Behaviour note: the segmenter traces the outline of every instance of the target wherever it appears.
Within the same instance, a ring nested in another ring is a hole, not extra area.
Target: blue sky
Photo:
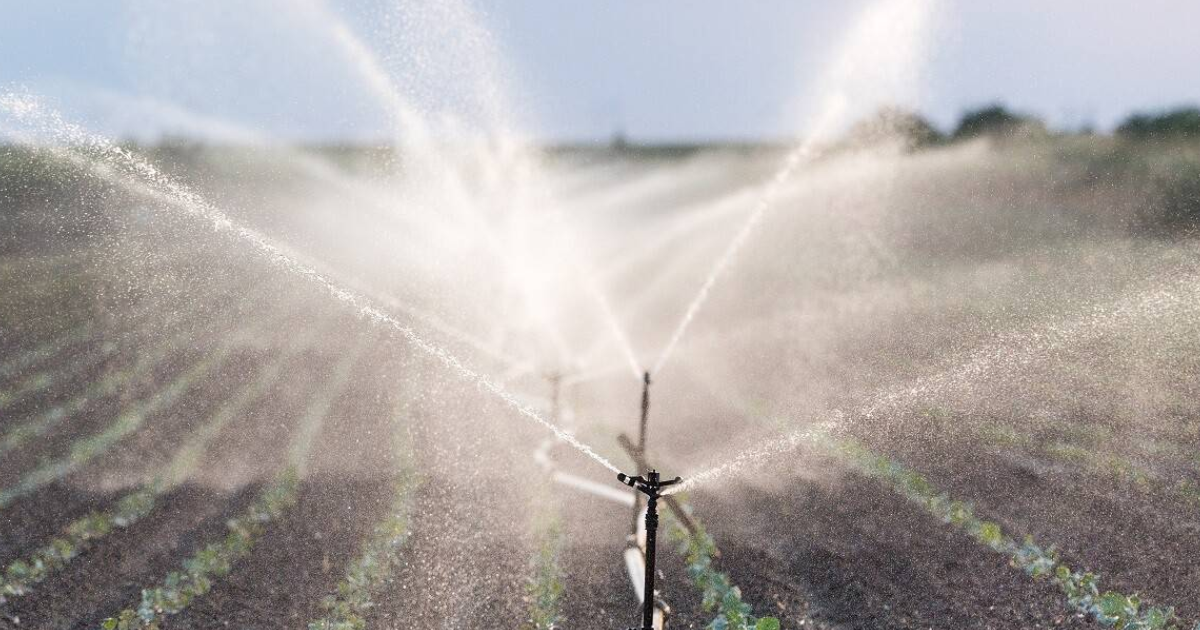
[[[614,0],[582,2],[555,0],[477,0],[482,25],[494,36],[499,77],[525,131],[542,138],[603,140],[619,129],[639,140],[772,138],[804,132],[797,106],[814,89],[820,67],[867,0],[836,2],[809,0]],[[321,24],[296,18],[293,0],[48,0],[6,3],[0,23],[0,86],[19,85],[48,96],[69,115],[110,134],[152,136],[165,131],[225,137],[256,134],[287,139],[371,138],[386,135],[387,116],[331,46]],[[1045,117],[1058,126],[1111,126],[1130,111],[1199,102],[1200,3],[1193,0],[1017,0],[990,2],[943,0],[916,96],[909,102],[945,128],[966,108],[998,100]],[[439,43],[409,46],[386,19],[393,0],[329,0],[334,10],[391,71],[401,74],[444,53]],[[448,80],[412,84],[425,91],[462,78],[447,71]],[[431,67],[457,69],[461,56],[434,60]]]

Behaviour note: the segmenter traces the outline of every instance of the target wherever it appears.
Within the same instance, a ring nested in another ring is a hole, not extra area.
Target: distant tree
[[[1042,135],[1046,133],[1046,126],[1042,121],[1029,115],[1016,113],[999,104],[993,104],[964,114],[952,136],[955,140],[984,136],[992,136],[1005,137]]]
[[[942,139],[942,134],[926,119],[917,113],[894,107],[886,107],[869,117],[857,123],[847,132],[844,143],[850,146],[858,147],[867,146],[898,140],[908,148],[917,148],[936,143]]]
[[[612,136],[610,142],[611,148],[615,150],[624,150],[629,148],[630,143],[625,133],[622,129],[618,129]]]
[[[1192,107],[1183,107],[1155,114],[1137,113],[1132,115],[1117,127],[1117,134],[1129,138],[1142,139],[1175,138],[1200,138],[1200,108]]]

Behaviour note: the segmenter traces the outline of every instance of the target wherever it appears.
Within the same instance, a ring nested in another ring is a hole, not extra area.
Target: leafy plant
[[[15,561],[0,576],[0,603],[11,597],[27,594],[34,585],[63,567],[97,541],[115,530],[128,528],[149,514],[162,494],[184,482],[197,466],[201,456],[209,444],[228,423],[240,415],[247,406],[260,397],[277,381],[283,363],[292,351],[288,351],[279,357],[236,395],[221,407],[172,458],[152,480],[125,495],[109,510],[91,512],[70,524],[63,535],[55,538],[27,558]]]
[[[108,450],[118,442],[142,426],[146,418],[171,405],[190,389],[192,384],[224,359],[230,351],[229,346],[224,346],[218,351],[195,364],[156,395],[132,409],[122,413],[107,427],[98,433],[79,440],[72,444],[68,454],[58,459],[47,462],[27,474],[16,484],[0,491],[0,508],[5,507],[18,498],[73,472]]]
[[[401,460],[410,463],[404,467],[396,484],[395,497],[389,516],[377,525],[359,555],[349,563],[345,578],[339,582],[334,593],[326,597],[321,603],[327,615],[308,624],[308,630],[363,630],[366,626],[365,614],[374,606],[372,599],[388,584],[401,562],[400,551],[410,536],[409,520],[413,492],[422,481],[411,466],[411,454],[405,444],[398,447]]]
[[[113,510],[106,512],[93,512],[73,522],[62,536],[56,537],[25,559],[17,560],[8,565],[0,578],[0,603],[6,602],[9,598],[24,595],[30,591],[33,585],[43,580],[54,572],[64,567],[87,548],[92,541],[104,537],[114,529],[127,527],[147,515],[155,503],[154,493],[146,488],[129,494],[121,499]]]
[[[886,481],[903,496],[922,506],[934,516],[965,531],[969,535],[996,551],[1010,556],[1012,564],[1036,579],[1052,578],[1065,595],[1068,604],[1080,612],[1091,616],[1102,625],[1120,630],[1171,630],[1179,628],[1180,621],[1171,607],[1153,607],[1142,609],[1139,597],[1110,591],[1100,592],[1098,576],[1092,573],[1077,573],[1061,562],[1055,548],[1042,549],[1028,535],[1021,545],[1005,534],[998,524],[978,518],[970,504],[954,500],[936,490],[928,479],[885,456],[873,452],[859,442],[844,439],[830,446],[866,474]]]
[[[693,583],[702,592],[702,609],[708,613],[715,613],[715,618],[705,627],[709,630],[779,630],[779,621],[772,617],[755,617],[750,606],[742,600],[740,589],[733,585],[728,576],[714,567],[716,548],[715,543],[698,522],[695,535],[676,523],[670,533],[678,544],[680,553],[684,555],[687,566],[687,572]]]
[[[243,514],[227,522],[227,535],[218,542],[211,543],[183,562],[183,570],[170,572],[158,587],[143,590],[140,604],[135,608],[128,608],[103,622],[101,630],[159,630],[166,618],[184,610],[194,600],[210,591],[215,580],[228,575],[238,561],[247,556],[268,525],[296,503],[308,453],[336,396],[344,388],[356,363],[370,340],[366,338],[339,360],[331,377],[314,398],[301,421],[296,435],[292,438],[286,466]]]
[[[0,364],[0,378],[6,378],[57,354],[71,344],[90,339],[95,325],[91,322],[85,322],[53,339],[39,345]]]
[[[76,396],[42,413],[36,418],[7,430],[0,438],[0,455],[22,446],[29,441],[45,434],[63,421],[86,409],[96,399],[110,396],[120,391],[129,383],[138,381],[153,373],[154,369],[166,362],[174,350],[192,339],[194,332],[192,328],[184,326],[177,334],[158,343],[146,353],[140,355],[134,365],[108,374]]]
[[[139,607],[125,609],[116,616],[105,620],[100,627],[104,630],[160,630],[166,618],[183,610],[194,600],[210,591],[215,580],[228,574],[239,560],[248,554],[269,523],[277,518],[296,502],[299,486],[299,478],[294,468],[289,468],[259,496],[246,512],[226,523],[228,531],[224,539],[206,546],[183,563],[183,569],[169,573],[160,586],[142,591],[141,601]]]
[[[553,630],[559,627],[561,622],[560,600],[565,588],[559,558],[562,545],[561,523],[557,517],[552,515],[543,515],[540,534],[541,542],[534,560],[534,574],[527,588],[531,600],[530,618],[523,628],[527,630]]]

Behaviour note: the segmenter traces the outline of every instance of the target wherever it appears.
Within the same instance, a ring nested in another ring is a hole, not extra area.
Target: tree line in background
[[[1001,104],[992,104],[965,112],[952,131],[947,133],[940,130],[921,115],[900,109],[888,108],[855,126],[848,135],[851,140],[873,140],[884,134],[901,134],[914,146],[924,146],[981,137],[1026,138],[1051,135],[1048,125],[1036,116],[1012,110]],[[1179,140],[1200,139],[1200,108],[1188,106],[1149,113],[1134,113],[1119,124],[1115,131],[1115,136],[1133,140]],[[1080,133],[1091,134],[1089,129]]]
[[[982,191],[972,199],[1002,198],[1014,191],[1044,187],[1042,199],[1057,199],[1059,212],[1069,205],[1078,225],[1117,224],[1134,233],[1159,235],[1200,234],[1200,108],[1188,107],[1131,115],[1118,126],[1112,136],[1083,131],[1067,133],[1053,131],[1039,118],[994,104],[966,112],[951,131],[941,131],[919,114],[896,108],[885,109],[859,122],[829,148],[831,153],[898,141],[907,150],[943,147],[976,138],[998,139],[994,161],[961,167],[981,169],[958,180],[971,182]],[[86,169],[34,147],[0,143],[0,255],[15,253],[43,253],[108,238],[118,239],[132,225],[152,224],[154,215],[145,199],[122,192]],[[129,147],[147,154],[152,161],[203,180],[213,164],[221,162],[223,149],[194,141],[165,139],[157,144]],[[378,146],[332,145],[311,148],[331,160],[387,164],[393,149]],[[707,149],[705,145],[646,146],[613,143],[629,160],[642,157],[679,158]],[[1043,157],[1041,174],[1018,165],[1032,155]],[[998,216],[1007,216],[1028,200],[1015,196]],[[1044,208],[1030,206],[1031,219],[1045,215]],[[276,176],[263,160],[263,181]],[[581,149],[549,147],[549,152]],[[1012,178],[1004,187],[997,188],[1004,177]],[[957,230],[959,240],[966,228]]]

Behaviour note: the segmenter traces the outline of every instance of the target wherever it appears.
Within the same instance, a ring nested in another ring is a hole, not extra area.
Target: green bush
[[[967,139],[982,136],[994,136],[1001,137],[1042,135],[1046,133],[1046,127],[1042,121],[1029,115],[1016,113],[999,104],[993,104],[964,114],[952,135],[955,140]]]
[[[1117,133],[1124,137],[1142,140],[1147,139],[1180,138],[1200,138],[1200,108],[1192,107],[1183,107],[1154,114],[1140,113],[1133,114],[1118,126]]]

